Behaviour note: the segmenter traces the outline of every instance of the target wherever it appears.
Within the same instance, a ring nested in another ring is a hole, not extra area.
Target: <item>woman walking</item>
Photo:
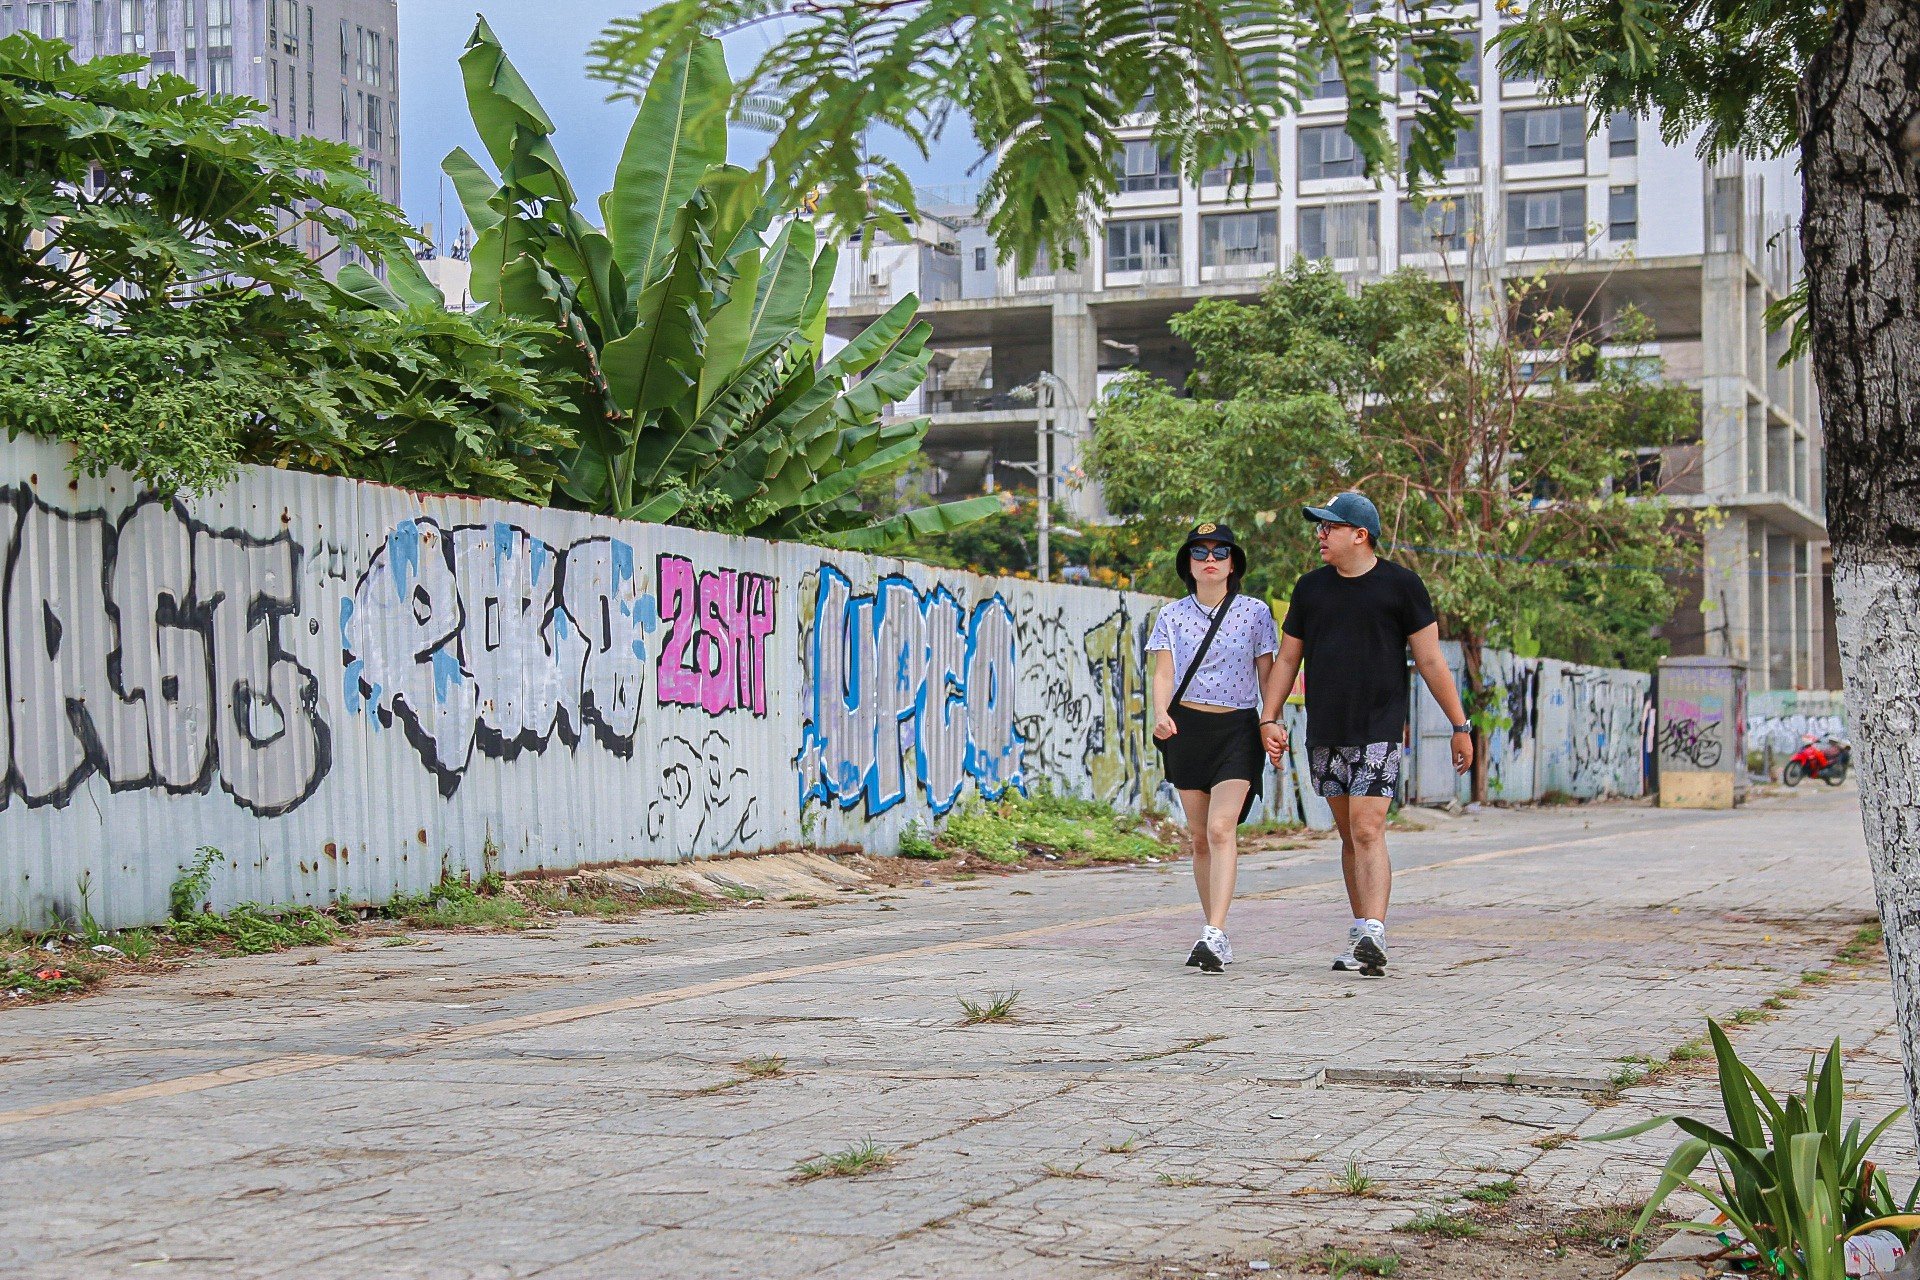
[[[1215,974],[1233,959],[1224,928],[1237,873],[1237,829],[1259,791],[1265,759],[1259,720],[1262,692],[1278,650],[1278,637],[1271,610],[1262,600],[1239,594],[1248,561],[1226,525],[1210,522],[1197,525],[1179,551],[1175,570],[1192,594],[1161,609],[1146,648],[1153,656],[1154,737],[1164,759],[1166,777],[1179,792],[1192,844],[1195,881],[1205,919],[1204,932],[1185,962]]]

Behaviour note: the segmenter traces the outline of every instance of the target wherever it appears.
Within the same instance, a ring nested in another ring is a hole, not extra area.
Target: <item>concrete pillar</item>
[[[1056,477],[1070,474],[1083,465],[1090,432],[1090,415],[1098,393],[1098,330],[1084,291],[1071,289],[1056,293],[1052,313],[1052,373],[1061,381],[1056,393],[1058,405],[1054,451]],[[1099,519],[1104,505],[1094,486],[1084,484],[1072,489],[1061,483],[1056,496],[1075,520]]]
[[[1748,429],[1747,350],[1744,266],[1738,254],[1706,254],[1701,271],[1702,372],[1701,385],[1703,493],[1710,498],[1728,498],[1747,492]]]
[[[1703,577],[1702,616],[1705,655],[1746,661],[1750,656],[1749,629],[1752,578],[1749,572],[1749,522],[1742,514],[1730,513],[1706,530],[1702,570]]]

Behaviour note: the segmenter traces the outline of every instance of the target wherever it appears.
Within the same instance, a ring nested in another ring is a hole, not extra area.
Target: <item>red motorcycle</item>
[[[1830,786],[1837,786],[1844,782],[1850,766],[1851,754],[1850,744],[1835,737],[1819,738],[1810,734],[1803,739],[1804,745],[1783,768],[1783,780],[1788,787],[1796,786],[1806,777],[1818,778]]]

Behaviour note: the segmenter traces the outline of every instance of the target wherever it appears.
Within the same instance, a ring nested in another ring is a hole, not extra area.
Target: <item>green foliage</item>
[[[991,862],[1012,865],[1035,853],[1051,853],[1072,864],[1092,862],[1139,862],[1171,853],[1169,847],[1145,832],[1140,818],[1114,810],[1111,805],[1059,795],[1041,787],[1030,797],[1010,790],[994,800],[971,796],[949,815],[935,843],[942,850],[971,852]]]
[[[200,913],[172,919],[166,929],[172,940],[187,946],[215,946],[224,951],[241,954],[261,954],[304,945],[324,945],[336,941],[343,931],[339,922],[327,914],[305,907],[270,908],[254,903],[242,903],[226,914]]]
[[[193,861],[181,869],[169,889],[169,918],[175,920],[187,919],[203,913],[207,908],[214,867],[222,857],[221,851],[212,846],[203,846],[197,852]]]
[[[1835,6],[1822,0],[1530,0],[1524,5],[1508,0],[1516,19],[1497,38],[1504,66],[1539,79],[1556,95],[1590,104],[1600,119],[1617,110],[1658,118],[1664,138],[1675,146],[1698,133],[1700,154],[1713,158],[1740,151],[1778,156],[1799,144],[1801,125],[1799,93],[1810,62],[1832,40]]]
[[[1481,1234],[1482,1228],[1469,1213],[1449,1214],[1438,1208],[1430,1208],[1401,1224],[1395,1230],[1413,1234],[1433,1235],[1451,1239],[1471,1238]]]
[[[962,1025],[969,1025],[1012,1020],[1020,994],[1016,988],[993,993],[978,1001],[962,997],[958,999],[963,1011]]]
[[[909,824],[901,833],[899,852],[902,857],[921,860],[945,860],[952,856],[951,852],[937,844],[931,832],[916,821]]]
[[[564,459],[557,486],[568,504],[617,516],[873,551],[952,527],[995,508],[990,499],[904,512],[875,524],[858,508],[858,487],[900,470],[918,452],[927,421],[887,422],[886,408],[917,388],[927,372],[929,326],[913,322],[918,303],[910,296],[822,362],[827,297],[836,255],[818,247],[812,222],[789,216],[769,239],[774,221],[798,207],[760,175],[726,163],[727,111],[733,90],[717,40],[678,41],[671,56],[651,64],[612,187],[600,202],[604,229],[589,224],[550,140],[556,127],[482,20],[462,57],[470,114],[498,177],[462,150],[444,162],[479,236],[472,253],[473,295],[494,312],[534,321],[561,336],[547,344],[543,369],[574,401],[577,445]]]
[[[786,23],[737,92],[735,116],[775,134],[769,161],[792,198],[812,193],[839,227],[904,229],[904,215],[915,207],[911,185],[898,162],[874,148],[877,137],[897,136],[924,156],[956,113],[965,119],[990,165],[980,203],[1001,248],[1029,268],[1043,246],[1069,264],[1084,235],[1087,214],[1116,194],[1121,128],[1151,99],[1155,138],[1191,178],[1226,164],[1245,185],[1278,117],[1294,112],[1331,61],[1349,94],[1348,128],[1374,177],[1399,165],[1378,70],[1409,50],[1409,73],[1421,91],[1409,161],[1417,174],[1438,179],[1473,90],[1461,76],[1474,24],[1437,0],[1413,0],[1355,17],[1345,0],[1091,0],[1066,6],[1041,0],[933,0],[909,5],[868,0],[828,0],[794,9],[772,0],[671,0],[612,24],[591,52],[593,71],[635,96],[694,32],[715,33],[775,19]]]
[[[186,80],[163,74],[144,86],[132,78],[145,59],[115,56],[76,64],[66,46],[21,34],[0,41],[0,135],[10,162],[0,174],[0,428],[70,442],[82,474],[120,466],[156,489],[204,490],[247,460],[489,496],[545,501],[555,472],[555,451],[572,441],[553,415],[565,407],[530,368],[535,326],[449,314],[413,262],[401,213],[369,190],[349,146],[306,138],[284,138],[250,123],[262,104],[202,94]],[[306,250],[322,238],[390,263],[391,287],[350,265],[332,285]]]
[[[1654,337],[1646,322],[1631,311],[1604,326],[1564,305],[1539,277],[1514,281],[1470,311],[1450,284],[1405,271],[1351,293],[1327,267],[1297,262],[1251,304],[1209,298],[1172,323],[1196,351],[1193,399],[1138,374],[1117,384],[1097,420],[1091,462],[1113,509],[1128,516],[1165,570],[1155,584],[1171,590],[1171,552],[1197,517],[1226,519],[1249,548],[1248,590],[1273,598],[1287,591],[1298,574],[1321,563],[1300,507],[1347,486],[1366,490],[1382,511],[1387,554],[1424,575],[1448,635],[1579,661],[1648,668],[1665,649],[1649,630],[1671,614],[1671,576],[1692,554],[1658,494],[1635,489],[1640,452],[1675,442],[1697,427],[1686,389],[1653,381],[1634,363],[1603,358],[1602,344],[1639,348]]]
[[[1920,1218],[1911,1217],[1920,1188],[1918,1183],[1903,1203],[1896,1201],[1886,1178],[1866,1157],[1874,1144],[1906,1110],[1900,1107],[1862,1137],[1860,1121],[1845,1121],[1841,1048],[1837,1038],[1823,1059],[1811,1059],[1802,1089],[1779,1100],[1738,1056],[1718,1022],[1708,1021],[1727,1126],[1725,1131],[1686,1116],[1663,1116],[1586,1140],[1607,1141],[1636,1136],[1672,1122],[1686,1136],[1671,1156],[1634,1230],[1643,1231],[1666,1198],[1682,1187],[1697,1193],[1724,1216],[1779,1274],[1797,1280],[1838,1280],[1845,1275],[1843,1244],[1846,1236],[1890,1217],[1902,1229],[1920,1228]],[[1717,1176],[1713,1187],[1695,1176],[1700,1165],[1711,1159]]]
[[[792,1180],[802,1182],[824,1177],[849,1177],[858,1176],[884,1168],[894,1162],[891,1152],[869,1140],[863,1141],[841,1151],[827,1154],[796,1165]]]
[[[395,894],[381,912],[385,917],[402,920],[415,928],[446,928],[512,926],[525,922],[527,909],[518,901],[501,893],[502,884],[496,876],[483,877],[477,885],[467,877],[446,875],[433,887],[419,894]]]

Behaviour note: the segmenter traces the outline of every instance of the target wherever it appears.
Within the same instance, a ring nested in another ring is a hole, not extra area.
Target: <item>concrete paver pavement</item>
[[[213,962],[0,1017],[0,1273],[17,1276],[455,1276],[1054,1277],[1286,1250],[1338,1235],[1378,1233],[1493,1176],[1517,1175],[1534,1202],[1579,1207],[1645,1196],[1672,1137],[1537,1148],[1545,1134],[1604,1131],[1653,1111],[1713,1109],[1711,1077],[1669,1077],[1605,1105],[1593,1095],[1633,1055],[1657,1056],[1823,964],[1873,911],[1851,790],[1765,798],[1731,814],[1682,813],[1626,804],[1479,815],[1397,835],[1391,976],[1371,981],[1327,968],[1347,923],[1334,843],[1248,857],[1230,926],[1239,962],[1218,978],[1180,966],[1200,922],[1186,865],[1030,874],[781,906],[473,935]],[[1883,969],[1859,977],[1812,987],[1774,1022],[1737,1033],[1743,1053],[1784,1084],[1836,1033],[1845,1039],[1858,1110],[1876,1116],[1903,1098]],[[866,1140],[891,1152],[890,1166],[858,1178],[794,1181],[795,1164]],[[1013,1021],[963,1027],[957,998],[1019,989]],[[1352,1157],[1380,1184],[1370,1199],[1319,1194]],[[751,1055],[783,1055],[784,1073],[724,1087]],[[1898,1124],[1881,1162],[1912,1170],[1912,1129]]]

